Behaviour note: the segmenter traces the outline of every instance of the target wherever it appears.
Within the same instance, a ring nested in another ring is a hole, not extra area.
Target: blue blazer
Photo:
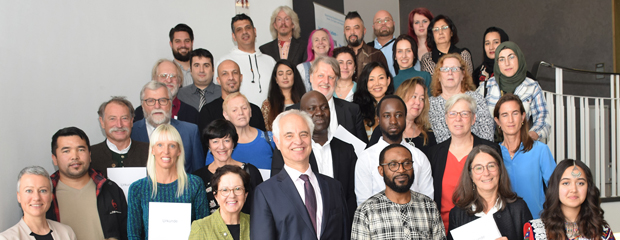
[[[193,172],[203,167],[205,158],[201,143],[200,136],[197,125],[190,123],[173,119],[171,119],[170,124],[175,127],[181,136],[185,153],[185,169],[187,173]],[[131,139],[136,141],[149,142],[149,137],[147,132],[145,118],[134,123],[131,134]]]
[[[317,240],[316,234],[305,206],[287,171],[283,170],[273,177],[259,185],[255,188],[250,223],[250,235],[252,240],[272,240],[276,239],[285,240],[293,239],[306,240]],[[323,203],[322,229],[320,239],[350,239],[350,227],[345,199],[345,195],[340,183],[336,180],[315,172],[319,184]]]

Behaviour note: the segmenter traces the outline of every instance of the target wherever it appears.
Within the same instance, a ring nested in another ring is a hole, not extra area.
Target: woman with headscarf
[[[494,77],[490,78],[485,85],[480,86],[476,91],[485,97],[489,110],[492,114],[496,104],[501,97],[506,93],[511,93],[518,96],[521,100],[525,108],[527,119],[532,119],[532,125],[528,133],[534,140],[545,138],[549,135],[551,125],[546,103],[540,85],[534,80],[527,76],[526,62],[523,54],[518,45],[511,41],[507,41],[500,44],[495,52]]]
[[[495,27],[490,27],[485,30],[483,41],[483,47],[484,51],[483,56],[483,61],[481,65],[475,69],[472,75],[476,88],[481,84],[479,83],[486,82],[490,78],[494,76],[495,52],[496,49],[502,42],[509,41],[509,37],[502,29]]]

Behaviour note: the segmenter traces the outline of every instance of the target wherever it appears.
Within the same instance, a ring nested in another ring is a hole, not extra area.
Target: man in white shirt
[[[256,38],[256,30],[250,17],[242,13],[232,18],[231,26],[232,30],[232,37],[237,46],[232,49],[231,52],[221,58],[216,66],[225,60],[229,59],[234,61],[239,65],[244,81],[240,88],[240,92],[248,98],[249,102],[258,106],[262,106],[263,101],[267,98],[271,76],[276,61],[270,56],[262,53],[256,50],[255,42]],[[218,75],[214,77],[216,79]]]
[[[323,239],[349,239],[350,225],[348,218],[347,208],[341,186],[339,182],[322,174],[314,173],[310,167],[309,158],[312,148],[311,142],[314,125],[308,114],[295,110],[289,110],[279,115],[273,122],[274,143],[281,150],[284,163],[284,170],[261,184],[255,189],[250,226],[250,236],[252,240],[273,239],[287,240],[292,239],[310,240]]]
[[[373,32],[376,37],[374,41],[367,43],[372,47],[381,51],[383,54],[387,62],[389,70],[393,78],[396,74],[394,68],[394,58],[393,49],[394,39],[395,23],[390,13],[384,10],[379,10],[375,15],[373,19]]]
[[[412,155],[415,178],[410,190],[426,195],[432,199],[434,195],[433,182],[430,163],[425,155],[418,149],[410,145],[403,139],[402,135],[405,128],[407,111],[405,103],[400,97],[393,95],[386,95],[377,105],[377,115],[382,136],[376,144],[368,148],[361,153],[356,164],[355,171],[355,192],[359,206],[370,197],[386,188],[383,178],[376,169],[379,167],[379,156],[381,151],[390,144],[400,144],[408,148]]]

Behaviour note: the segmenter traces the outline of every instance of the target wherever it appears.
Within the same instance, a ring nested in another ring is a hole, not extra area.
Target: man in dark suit
[[[107,168],[122,167],[146,167],[149,145],[147,142],[131,141],[131,132],[133,125],[134,110],[131,102],[123,97],[113,97],[108,101],[102,103],[98,111],[99,119],[100,124],[106,135],[106,140],[98,144],[91,146],[91,168],[100,171],[107,179]]]
[[[145,110],[146,118],[134,123],[131,134],[131,139],[137,141],[148,142],[151,134],[160,124],[170,124],[177,129],[182,139],[185,157],[185,168],[186,172],[193,172],[205,166],[205,158],[200,139],[198,128],[195,124],[171,119],[171,94],[167,87],[162,83],[155,81],[151,81],[144,86],[140,94],[141,98],[142,106]]]
[[[349,220],[352,221],[355,210],[357,206],[355,192],[354,183],[355,163],[357,159],[353,146],[338,139],[333,137],[333,133],[329,132],[330,116],[330,110],[326,98],[320,93],[316,91],[310,91],[303,96],[301,100],[301,110],[309,114],[312,118],[314,124],[314,128],[312,140],[312,152],[309,159],[310,166],[314,172],[323,174],[338,180],[342,185],[345,192],[345,197],[349,212]],[[284,163],[280,152],[275,152],[272,161],[272,169],[271,176],[275,176],[283,167]]]
[[[316,58],[310,69],[310,81],[312,85],[312,89],[316,90],[324,95],[328,101],[330,109],[330,122],[329,129],[333,134],[339,125],[341,125],[347,130],[364,142],[367,143],[368,139],[363,123],[363,119],[358,105],[338,98],[333,97],[336,82],[340,75],[340,70],[338,61],[331,57],[321,56]],[[300,107],[299,102],[287,108],[287,109],[299,109]]]
[[[157,81],[166,85],[172,95],[171,99],[172,105],[171,109],[172,119],[175,119],[196,124],[198,119],[198,112],[194,107],[179,100],[177,96],[179,89],[182,85],[184,76],[180,66],[178,64],[166,59],[159,59],[153,67],[151,77],[152,81]],[[138,106],[135,111],[134,123],[144,118],[144,111],[142,106]]]
[[[300,28],[298,15],[289,6],[278,6],[272,14],[271,19],[270,31],[274,40],[259,47],[261,52],[272,57],[277,61],[281,59],[287,59],[294,66],[305,61],[307,58],[307,42],[299,39],[300,37]]]
[[[250,226],[251,239],[256,240],[267,239],[271,240],[276,239],[286,240],[291,239],[312,240],[319,239],[349,239],[350,230],[346,203],[341,185],[338,181],[324,175],[315,173],[310,169],[309,158],[312,151],[311,141],[314,124],[308,115],[297,110],[290,110],[279,115],[273,122],[274,142],[281,151],[284,162],[284,170],[255,188]]]

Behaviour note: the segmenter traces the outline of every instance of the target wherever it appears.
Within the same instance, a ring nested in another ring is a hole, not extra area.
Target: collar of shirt
[[[394,36],[391,37],[393,38],[384,45],[381,45],[376,37],[374,40],[374,45],[373,47],[377,49],[381,50],[385,47],[391,45],[394,41],[395,40]],[[391,47],[390,50],[391,52]]]
[[[484,213],[484,211],[482,211],[478,213],[474,214],[474,215],[478,217],[482,217],[488,215],[492,215],[498,211],[502,206],[501,201],[500,203],[499,198],[497,198],[495,205],[490,209],[488,213]],[[476,209],[475,205],[472,205],[472,211],[476,211]]]
[[[326,175],[333,178],[334,177],[333,166],[333,161],[331,153],[331,148],[330,144],[333,137],[331,133],[328,128],[328,138],[324,145],[321,145],[312,140],[312,150],[318,165],[319,173]]]
[[[305,182],[299,178],[301,174],[305,174],[309,176],[310,183],[314,189],[317,205],[316,219],[317,229],[316,234],[317,232],[317,239],[320,239],[322,219],[323,215],[323,204],[322,197],[318,180],[316,176],[312,171],[311,167],[309,165],[307,170],[303,173],[294,169],[290,167],[285,164],[284,169],[289,175],[294,184],[303,203],[305,204],[305,193],[304,186]]]
[[[131,146],[131,138],[129,144],[125,149],[119,150],[116,145],[112,143],[109,139],[106,139],[106,143],[109,149],[114,152],[118,154],[126,154],[129,150]]]
[[[150,140],[151,133],[152,134],[155,129],[155,127],[151,125],[150,124],[146,119],[145,120],[147,131],[147,132]],[[166,123],[164,124],[170,124],[170,122]]]
[[[333,97],[332,97],[328,100],[328,104],[330,108],[330,120],[329,131],[334,132],[335,132],[338,127],[338,122],[336,109]]]

